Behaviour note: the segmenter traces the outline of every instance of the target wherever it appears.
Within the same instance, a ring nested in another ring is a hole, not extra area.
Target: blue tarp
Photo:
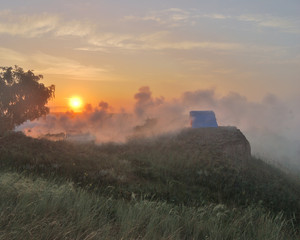
[[[218,126],[215,115],[213,111],[190,111],[190,119],[192,128],[196,128],[211,127],[218,127]]]

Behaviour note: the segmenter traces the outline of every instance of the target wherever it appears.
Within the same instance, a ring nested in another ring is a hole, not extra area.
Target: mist
[[[218,96],[214,89],[203,89],[185,92],[180,96],[168,101],[162,96],[154,97],[149,86],[143,86],[134,94],[135,104],[133,112],[127,112],[123,110],[119,112],[114,112],[112,107],[105,101],[99,102],[98,106],[86,105],[82,113],[69,112],[57,114],[53,113],[34,121],[28,121],[16,128],[17,131],[22,131],[27,135],[38,138],[45,137],[54,140],[63,139],[86,142],[91,141],[97,144],[108,142],[122,143],[132,138],[139,137],[149,137],[161,134],[179,131],[183,128],[189,127],[189,110],[214,110],[219,126],[235,126],[243,132],[251,144],[252,154],[263,159],[292,169],[296,167],[300,170],[300,125],[300,107],[295,104],[295,99],[283,100],[272,94],[268,94],[259,102],[250,101],[245,97],[233,91],[224,96]]]

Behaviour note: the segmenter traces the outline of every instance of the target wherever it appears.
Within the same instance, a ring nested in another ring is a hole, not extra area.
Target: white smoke
[[[27,122],[16,128],[26,134],[35,137],[47,136],[54,137],[65,137],[72,140],[93,141],[96,143],[102,143],[110,141],[117,142],[125,142],[128,138],[136,136],[150,136],[169,132],[173,132],[189,126],[189,111],[194,110],[212,110],[215,112],[217,119],[219,125],[228,126],[235,126],[240,129],[246,136],[250,142],[253,154],[268,160],[300,167],[300,135],[299,133],[300,107],[287,101],[282,100],[276,96],[271,94],[267,95],[261,102],[256,102],[250,101],[245,97],[237,93],[230,93],[222,97],[216,96],[215,90],[209,89],[185,92],[179,97],[170,101],[166,101],[163,97],[154,98],[149,87],[145,86],[140,88],[138,92],[134,95],[136,101],[133,113],[126,112],[114,113],[108,103],[102,101],[96,108],[87,103],[84,111],[80,113],[67,112],[63,114],[51,114],[43,118],[31,122]]]

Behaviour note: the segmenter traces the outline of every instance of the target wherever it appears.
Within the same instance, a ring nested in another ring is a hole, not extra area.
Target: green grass
[[[149,139],[132,140],[124,144],[111,143],[98,146],[91,144],[78,144],[67,142],[53,142],[41,139],[33,139],[18,133],[10,133],[0,138],[0,202],[1,206],[0,215],[0,239],[175,239],[299,239],[300,219],[300,189],[299,180],[266,163],[259,159],[253,158],[244,161],[221,156],[211,148],[202,148],[187,131],[174,135],[170,135]]]
[[[52,180],[46,180],[38,177],[2,171],[0,177],[0,239],[136,239],[257,239],[295,239],[296,233],[291,224],[280,214],[274,215],[259,207],[250,207],[243,209],[229,208],[224,205],[210,204],[199,208],[194,207],[180,206],[159,201],[135,200],[128,201],[103,197],[86,191],[81,188],[77,188],[70,182],[59,182]]]

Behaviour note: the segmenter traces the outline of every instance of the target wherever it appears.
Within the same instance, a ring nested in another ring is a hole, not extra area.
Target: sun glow
[[[77,111],[81,108],[82,104],[82,100],[78,97],[71,97],[69,100],[69,104],[71,108],[75,111]]]

